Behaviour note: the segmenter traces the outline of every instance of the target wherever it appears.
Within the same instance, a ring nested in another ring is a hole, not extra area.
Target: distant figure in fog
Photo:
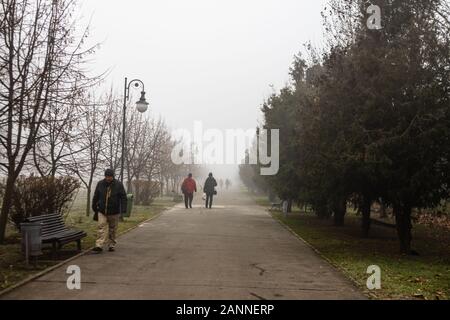
[[[226,188],[228,191],[231,186],[231,181],[228,179],[226,179],[225,185],[226,183]]]
[[[197,188],[195,180],[193,179],[193,175],[190,173],[183,183],[181,189],[184,196],[185,204],[186,209],[192,209],[192,204],[194,196],[194,193],[197,192]]]
[[[204,191],[206,195],[206,208],[209,209],[207,208],[211,209],[212,207],[214,194],[215,196],[217,193],[217,191],[215,189],[217,186],[218,185],[212,173],[210,173],[204,185]]]
[[[219,181],[219,185],[220,189],[223,189],[224,183],[223,179],[220,179]]]

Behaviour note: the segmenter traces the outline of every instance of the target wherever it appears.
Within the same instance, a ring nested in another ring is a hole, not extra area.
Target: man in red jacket
[[[184,195],[186,209],[192,208],[192,204],[194,196],[194,192],[197,192],[196,181],[192,178],[192,174],[189,174],[187,178],[184,181],[181,188]]]

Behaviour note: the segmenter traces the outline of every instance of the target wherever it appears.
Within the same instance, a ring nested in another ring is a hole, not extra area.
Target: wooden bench
[[[58,250],[61,250],[63,246],[69,243],[73,242],[77,242],[77,247],[80,252],[82,250],[81,243],[81,239],[87,236],[86,232],[67,228],[60,214],[52,214],[48,215],[45,215],[27,218],[26,222],[35,223],[40,223],[42,226],[42,244],[51,244],[53,257],[56,258]]]

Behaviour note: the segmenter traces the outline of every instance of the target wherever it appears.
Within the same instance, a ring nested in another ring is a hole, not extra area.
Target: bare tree
[[[148,157],[148,150],[146,146],[148,138],[149,126],[148,120],[141,114],[136,113],[133,109],[129,109],[128,115],[125,148],[125,157],[126,161],[125,168],[127,180],[127,190],[132,191],[132,181],[135,179],[139,180],[142,169]]]
[[[0,216],[0,244],[4,241],[7,222],[11,206],[11,200],[15,182],[22,171],[29,155],[38,139],[51,99],[59,90],[58,86],[66,81],[75,80],[82,82],[88,81],[83,75],[81,66],[85,60],[85,56],[93,52],[94,48],[83,50],[82,45],[87,33],[86,31],[77,42],[74,36],[74,23],[72,15],[76,1],[72,0],[46,1],[42,0],[33,1],[21,0],[0,0],[0,14],[1,18],[0,37],[0,145],[3,150],[0,154],[0,167],[7,175],[6,183]],[[64,86],[63,91],[68,87]]]
[[[110,120],[106,124],[106,131],[104,137],[105,148],[102,149],[101,154],[109,168],[110,168],[116,171],[120,168],[121,164],[121,155],[122,125],[122,100],[113,98],[116,96],[114,95],[112,89],[110,94],[111,98],[109,102],[110,106],[109,112],[110,112],[108,119]]]
[[[105,136],[107,136],[108,124],[115,115],[114,102],[114,97],[110,94],[106,99],[106,103],[102,105],[102,103],[91,105],[84,114],[84,118],[79,125],[80,131],[77,146],[80,151],[74,152],[69,152],[72,156],[72,165],[69,170],[76,174],[87,190],[86,215],[89,216],[91,211],[91,197],[94,180],[98,169],[101,164],[107,162],[102,155],[108,147],[105,143]],[[88,102],[96,99],[88,97]]]
[[[73,164],[73,160],[77,153],[81,153],[84,149],[76,148],[75,146],[79,137],[79,132],[78,127],[83,119],[84,115],[84,109],[89,108],[89,105],[80,105],[82,98],[78,96],[80,90],[74,90],[71,96],[67,96],[61,101],[52,98],[47,109],[45,117],[40,130],[39,137],[33,147],[32,153],[33,155],[33,169],[38,171],[42,177],[49,176],[55,177],[58,173],[65,173]]]

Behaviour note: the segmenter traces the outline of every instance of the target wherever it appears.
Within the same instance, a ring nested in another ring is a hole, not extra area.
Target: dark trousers
[[[206,197],[206,208],[212,208],[214,194],[210,193],[212,194],[207,194]]]
[[[185,205],[186,209],[191,208],[192,208],[192,204],[194,196],[193,194],[186,194],[184,195]]]

